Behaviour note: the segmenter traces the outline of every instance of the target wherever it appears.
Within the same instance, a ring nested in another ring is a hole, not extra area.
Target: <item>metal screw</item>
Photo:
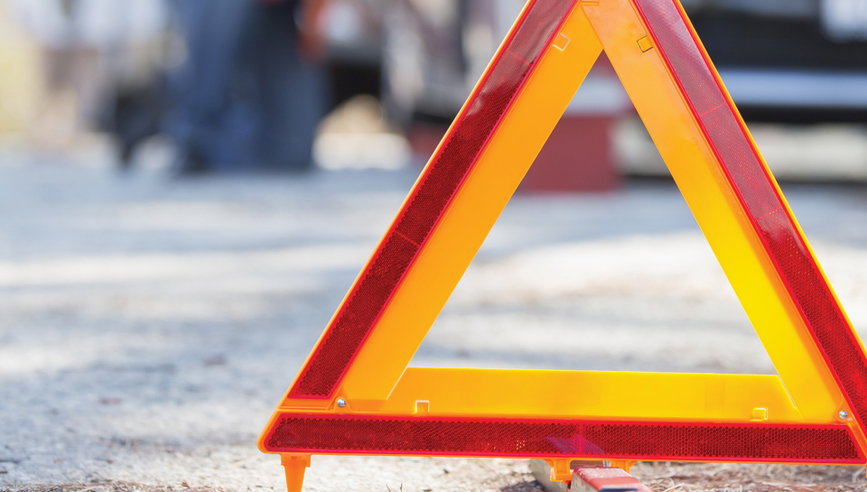
[[[337,402],[337,406],[341,408],[345,407],[346,405],[346,401],[343,399],[338,399]]]
[[[845,410],[841,410],[838,415],[838,416],[840,420],[844,420],[848,418],[848,414]]]

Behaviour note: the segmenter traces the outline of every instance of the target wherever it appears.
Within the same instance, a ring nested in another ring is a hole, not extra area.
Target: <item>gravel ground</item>
[[[121,177],[102,169],[42,164],[0,166],[0,433],[0,490],[110,492],[284,489],[279,458],[258,453],[256,437],[408,191],[419,170],[318,172],[308,176],[243,176],[170,181],[150,172]],[[416,365],[773,373],[773,368],[676,188],[667,181],[629,182],[617,193],[536,197],[514,198],[414,359]],[[315,457],[305,483],[307,491],[536,491],[525,460]],[[867,334],[867,191],[864,187],[792,185],[783,189],[858,330]],[[864,468],[638,464],[633,473],[657,490],[864,490]]]

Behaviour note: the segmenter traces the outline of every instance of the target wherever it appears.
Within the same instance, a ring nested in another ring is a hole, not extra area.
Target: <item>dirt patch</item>
[[[0,488],[0,492],[232,492],[222,488],[190,487],[183,483],[178,487],[158,485],[149,485],[123,481],[95,481],[87,484],[44,484],[8,485]]]
[[[810,492],[867,492],[867,478],[865,467],[713,464],[677,463],[639,463],[632,468],[631,473],[656,492],[768,492],[773,491]],[[0,492],[234,492],[220,487],[192,487],[183,482],[178,486],[153,485],[122,481],[108,481],[72,484],[46,484],[8,485],[0,488]],[[469,487],[502,492],[540,492],[544,490],[527,472],[512,470],[510,474],[499,470],[488,477],[475,477],[479,482]],[[431,488],[414,491],[415,487],[404,487],[401,482],[395,489],[387,486],[382,492],[418,492],[433,492]],[[454,489],[462,489],[465,484],[453,483]]]
[[[867,490],[867,477],[865,467],[833,466],[757,465],[670,463],[639,463],[630,471],[634,476],[657,492],[756,492],[777,491],[846,492]]]

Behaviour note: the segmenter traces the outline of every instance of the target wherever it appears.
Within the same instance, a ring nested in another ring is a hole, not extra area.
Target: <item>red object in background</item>
[[[620,186],[620,175],[614,160],[612,136],[616,118],[611,115],[574,115],[567,112],[557,124],[519,187],[519,191],[528,193],[557,192],[611,191]],[[448,127],[429,124],[414,124],[406,134],[414,154],[422,161],[435,151]]]
[[[574,115],[567,112],[557,124],[519,187],[519,191],[528,193],[555,192],[611,191],[620,186],[620,175],[614,160],[612,136],[616,118],[611,115]],[[407,136],[414,154],[421,157],[421,162],[435,151],[448,127],[429,124],[414,124],[408,132]]]
[[[613,134],[615,121],[624,114],[634,109],[604,51],[593,67],[567,110],[551,134],[519,187],[521,192],[564,192],[609,191],[619,187],[620,177],[613,155]]]
[[[553,131],[520,185],[518,191],[528,193],[561,192],[602,192],[617,189],[620,184],[620,175],[614,158],[613,145],[614,124],[620,116],[634,110],[631,101],[622,86],[607,56],[603,51],[578,92]],[[425,123],[414,123],[407,134],[413,152],[425,159],[435,151],[448,126]]]
[[[608,191],[618,188],[620,181],[620,177],[614,162],[612,152],[612,131],[615,118],[609,115],[571,115],[567,113],[558,123],[519,187],[519,191],[531,192]]]

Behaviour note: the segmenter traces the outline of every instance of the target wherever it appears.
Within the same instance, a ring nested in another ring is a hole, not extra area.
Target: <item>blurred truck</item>
[[[777,176],[799,179],[867,179],[867,63],[867,0],[681,0],[712,60]],[[390,116],[410,130],[432,124],[441,128],[453,119],[523,6],[522,0],[388,0],[383,19],[383,99]],[[614,143],[620,166],[626,173],[663,174],[667,172],[638,118],[626,118],[615,132]],[[436,130],[429,140],[434,145],[438,140]]]
[[[747,120],[804,123],[839,121],[867,122],[867,0],[683,0],[684,4],[696,29],[737,105]]]
[[[681,0],[694,26],[745,118],[750,120],[792,122],[867,121],[867,0]],[[391,7],[384,12],[384,72],[390,109],[403,120],[410,118],[450,120],[458,110],[523,6],[520,0],[391,0]]]

